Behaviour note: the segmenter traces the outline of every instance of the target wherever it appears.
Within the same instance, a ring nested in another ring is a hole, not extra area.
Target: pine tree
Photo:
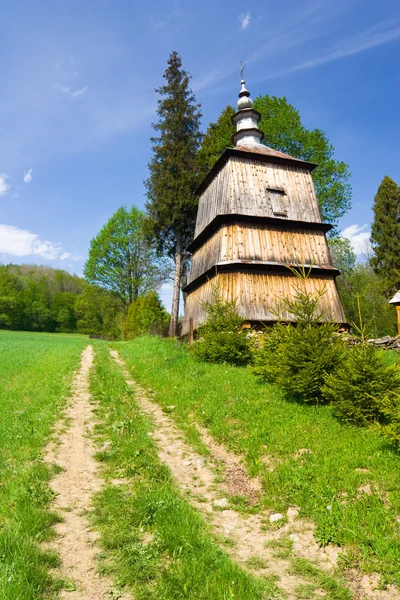
[[[388,295],[390,295],[400,288],[400,188],[390,177],[385,176],[377,191],[374,202],[374,218],[371,231],[371,239],[375,255],[371,261],[374,269],[385,281],[385,285]]]
[[[182,67],[182,62],[178,52],[172,52],[168,61],[168,66],[164,74],[167,83],[155,90],[160,96],[157,112],[160,121],[152,126],[159,136],[151,138],[154,155],[149,165],[150,175],[146,182],[148,202],[145,204],[149,214],[149,229],[157,241],[159,251],[171,257],[175,263],[173,294],[170,329],[171,337],[177,334],[181,280],[185,264],[185,249],[193,237],[197,206],[197,198],[193,195],[199,181],[199,168],[198,151],[202,137],[199,129],[201,114],[194,95],[189,86],[190,76]]]

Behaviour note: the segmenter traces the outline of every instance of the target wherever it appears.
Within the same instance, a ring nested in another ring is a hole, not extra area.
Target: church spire
[[[261,118],[260,113],[253,108],[253,102],[250,97],[250,93],[245,86],[245,81],[242,77],[241,84],[241,89],[239,93],[239,99],[237,103],[238,111],[233,115],[232,120],[233,123],[236,127],[236,132],[232,137],[232,141],[235,146],[261,144],[264,135],[258,128],[258,124]]]

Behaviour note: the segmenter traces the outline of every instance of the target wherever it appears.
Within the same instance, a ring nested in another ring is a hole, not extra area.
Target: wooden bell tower
[[[294,285],[299,283],[290,268],[303,265],[310,269],[311,275],[303,284],[311,291],[325,288],[326,292],[321,301],[326,320],[342,324],[345,320],[335,281],[339,271],[333,267],[325,235],[333,226],[322,223],[311,174],[316,165],[272,149],[262,144],[263,134],[257,127],[261,116],[256,110],[242,79],[237,111],[232,118],[237,130],[232,139],[234,146],[224,152],[197,189],[199,204],[194,239],[188,249],[192,254],[192,262],[187,286],[184,290],[187,294],[182,336],[188,334],[191,317],[196,329],[206,319],[203,303],[211,300],[212,284],[217,284],[224,297],[229,300],[237,300],[238,311],[250,324],[271,323],[277,320],[276,314],[283,296],[292,297]],[[287,321],[292,320],[290,315],[282,315]]]

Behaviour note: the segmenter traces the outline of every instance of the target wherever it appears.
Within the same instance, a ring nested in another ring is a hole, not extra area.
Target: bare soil
[[[99,551],[96,532],[90,528],[88,518],[93,494],[101,488],[103,481],[97,476],[97,464],[94,457],[95,448],[90,436],[93,425],[93,405],[90,398],[88,376],[93,360],[93,348],[89,345],[82,353],[80,368],[74,378],[72,395],[60,425],[67,423],[66,427],[58,427],[58,438],[47,446],[45,460],[49,463],[57,463],[63,471],[52,479],[51,486],[56,495],[53,506],[64,520],[55,526],[56,536],[50,547],[60,555],[62,565],[56,575],[69,581],[68,589],[61,591],[59,599],[80,600],[103,600],[107,597],[112,597],[113,586],[111,581],[97,573],[96,557]]]

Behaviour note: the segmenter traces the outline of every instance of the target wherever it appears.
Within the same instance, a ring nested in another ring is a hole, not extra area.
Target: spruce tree
[[[400,288],[400,188],[390,177],[385,176],[379,187],[375,197],[373,209],[374,213],[374,218],[371,230],[371,239],[375,255],[373,256],[371,261],[374,269],[378,275],[380,275],[385,282],[385,287],[389,296]]]
[[[181,57],[174,51],[169,57],[168,66],[164,74],[167,83],[155,90],[161,97],[158,101],[157,113],[160,121],[152,126],[159,136],[151,138],[153,157],[149,165],[150,175],[145,183],[148,200],[146,207],[148,211],[150,232],[156,240],[160,251],[173,259],[175,264],[172,308],[171,313],[170,336],[177,334],[181,280],[185,264],[185,249],[193,237],[197,208],[197,201],[194,191],[199,181],[199,167],[198,152],[202,137],[199,129],[201,114],[194,95],[189,86],[190,76],[182,67]]]

